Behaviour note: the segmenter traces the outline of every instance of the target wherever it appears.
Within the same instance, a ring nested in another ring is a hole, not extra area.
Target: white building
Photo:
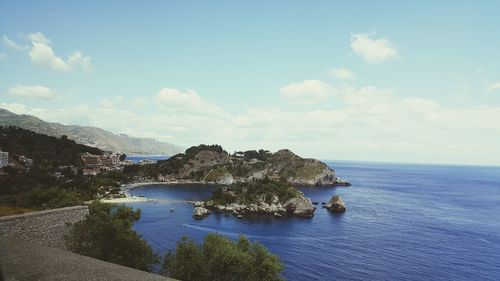
[[[7,152],[0,151],[0,168],[1,168],[8,165],[9,163],[9,153]]]

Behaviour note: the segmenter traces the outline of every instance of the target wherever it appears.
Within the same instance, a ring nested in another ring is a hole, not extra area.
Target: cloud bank
[[[332,76],[335,78],[342,80],[349,80],[354,78],[355,77],[354,73],[350,70],[346,68],[338,68],[336,69],[331,69],[330,72],[331,76]]]
[[[295,103],[307,105],[314,104],[321,102],[331,97],[334,93],[334,89],[328,84],[322,81],[313,79],[297,83],[292,83],[284,86],[280,88],[280,92],[283,97],[290,102]]]
[[[205,99],[193,90],[181,90],[170,88],[163,88],[149,98],[151,104],[147,111],[133,111],[127,99],[117,103],[94,105],[89,104],[52,110],[15,103],[1,103],[0,107],[19,113],[35,115],[50,121],[98,126],[112,131],[141,136],[148,136],[188,146],[203,143],[220,143],[229,150],[263,148],[274,150],[282,148],[292,148],[303,156],[327,159],[350,159],[355,160],[470,163],[475,164],[499,164],[496,155],[500,155],[500,146],[494,141],[500,139],[500,106],[477,106],[469,108],[448,108],[430,99],[400,97],[392,90],[370,86],[358,87],[341,86],[332,101],[330,110],[286,110],[279,107],[242,109],[239,113],[232,113]],[[335,109],[333,104],[342,105]]]
[[[57,97],[57,93],[53,90],[47,87],[38,85],[30,86],[18,85],[16,86],[11,87],[6,91],[10,95],[24,97],[40,99],[47,99],[45,100],[53,99]]]

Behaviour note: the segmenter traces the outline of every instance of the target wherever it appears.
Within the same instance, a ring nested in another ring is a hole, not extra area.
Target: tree
[[[140,219],[141,213],[140,209],[134,210],[123,205],[116,207],[112,205],[94,202],[89,207],[89,213],[84,220],[77,223],[71,231],[65,238],[68,249],[76,253],[96,258],[102,260],[142,270],[151,271],[154,265],[159,262],[159,257],[153,251],[147,243],[139,234],[132,229],[133,224]]]
[[[126,159],[127,155],[126,154],[122,154],[119,156],[119,160],[122,161],[124,161]]]
[[[185,281],[207,281],[211,280],[228,281],[238,280],[249,281],[270,280],[268,281],[282,280],[281,273],[283,266],[278,257],[270,252],[263,246],[257,243],[252,243],[245,236],[240,236],[239,242],[232,241],[219,234],[211,233],[206,236],[202,245],[197,245],[195,242],[184,237],[178,242],[175,250],[167,253],[162,268],[162,274]]]

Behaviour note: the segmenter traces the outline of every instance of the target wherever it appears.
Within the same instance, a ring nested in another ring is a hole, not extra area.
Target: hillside
[[[47,168],[63,165],[68,165],[81,166],[82,163],[80,157],[80,153],[103,154],[100,149],[76,143],[76,142],[65,137],[58,138],[37,133],[32,131],[17,127],[0,127],[0,148],[4,151],[8,151],[10,159],[17,159],[21,156],[25,156],[33,160],[35,166],[40,166]]]
[[[274,153],[265,150],[238,152],[232,155],[227,152],[219,145],[199,145],[187,149],[185,153],[177,154],[166,160],[160,161],[156,164],[145,167],[128,167],[124,172],[143,177],[157,177],[161,175],[171,180],[180,180],[224,184],[229,184],[259,180],[267,178],[275,180],[284,180],[290,183],[300,185],[349,185],[349,183],[336,177],[335,171],[319,160],[300,157],[289,150],[280,150]]]
[[[177,153],[182,152],[184,148],[165,142],[161,142],[151,138],[140,138],[128,136],[124,134],[114,134],[108,131],[96,127],[72,125],[66,125],[44,121],[34,116],[28,115],[22,115],[16,114],[4,109],[0,109],[0,126],[16,126],[42,134],[57,137],[65,135],[70,139],[82,144],[93,146],[105,151],[111,151],[119,153],[132,154],[155,155],[173,155]]]
[[[58,138],[37,133],[17,127],[0,127],[0,146],[3,151],[8,151],[10,165],[2,168],[0,174],[0,206],[4,206],[37,209],[55,208],[81,204],[84,201],[93,199],[97,193],[98,184],[93,178],[82,176],[83,163],[80,156],[82,153],[103,154],[98,148],[86,146],[64,137]],[[26,157],[32,161],[22,161],[20,157]]]

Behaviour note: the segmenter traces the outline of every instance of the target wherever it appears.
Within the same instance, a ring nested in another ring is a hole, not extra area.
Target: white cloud
[[[494,83],[488,86],[488,91],[492,92],[495,91],[500,90],[500,82],[496,83]]]
[[[385,38],[377,39],[372,38],[374,34],[361,33],[351,34],[351,47],[354,53],[359,55],[367,62],[371,64],[378,64],[390,59],[399,57],[398,51],[389,40]]]
[[[32,33],[27,35],[26,38],[32,42],[34,42],[48,45],[49,44],[52,42],[40,32],[35,32],[37,33]]]
[[[57,97],[57,92],[47,87],[38,85],[30,86],[21,85],[17,85],[17,86],[10,87],[7,91],[8,94],[17,96],[33,98],[42,99],[53,99]]]
[[[54,51],[50,46],[50,40],[45,37],[42,33],[38,32],[39,33],[33,33],[27,36],[27,39],[31,40],[32,46],[29,55],[33,63],[44,66],[56,71],[64,72],[68,72],[78,68],[80,68],[87,72],[91,71],[93,67],[92,66],[91,58],[87,56],[83,56],[80,51],[76,51],[69,55],[67,61],[65,61],[61,58],[55,55]]]
[[[224,115],[224,110],[218,106],[210,102],[205,100],[198,95],[196,91],[189,89],[188,88],[185,92],[177,89],[169,88],[164,87],[157,94],[154,99],[157,104],[161,107],[163,111],[168,112],[188,113],[192,114],[203,115]]]
[[[330,74],[334,77],[338,79],[345,80],[353,79],[354,77],[354,73],[350,70],[346,68],[340,68],[336,69],[332,69],[330,70]]]
[[[219,106],[203,98],[193,90],[161,89],[153,98],[147,110],[134,110],[125,102],[109,106],[105,104],[89,104],[73,107],[54,109],[31,107],[19,104],[0,103],[0,107],[20,113],[35,115],[49,121],[98,126],[117,133],[121,132],[137,136],[149,136],[187,146],[203,143],[221,143],[227,150],[264,148],[274,150],[288,147],[303,156],[324,159],[341,159],[387,161],[435,162],[490,164],[499,164],[500,147],[498,143],[500,139],[500,106],[473,106],[466,108],[446,107],[432,100],[413,97],[403,97],[392,90],[366,86],[361,88],[347,87],[338,87],[334,109],[322,110],[288,110],[279,107],[259,108],[241,108],[238,113],[230,113]]]
[[[5,53],[0,53],[0,61],[5,60],[7,57]]]
[[[334,89],[328,84],[319,80],[311,79],[313,80],[306,80],[302,82],[298,83],[292,83],[287,85],[280,88],[280,94],[286,99],[291,102],[301,104],[313,104],[318,103],[327,99],[334,94]]]
[[[67,66],[70,70],[74,68],[81,67],[84,71],[88,72],[92,71],[93,67],[91,62],[91,58],[87,56],[83,56],[78,50],[70,55],[68,59]]]
[[[28,48],[27,46],[23,46],[19,45],[10,39],[6,36],[4,35],[2,39],[4,45],[10,49],[17,51],[22,51],[27,49]]]
[[[131,103],[134,107],[141,107],[145,106],[149,104],[149,100],[145,98],[139,97],[135,97],[137,98],[132,98]]]

